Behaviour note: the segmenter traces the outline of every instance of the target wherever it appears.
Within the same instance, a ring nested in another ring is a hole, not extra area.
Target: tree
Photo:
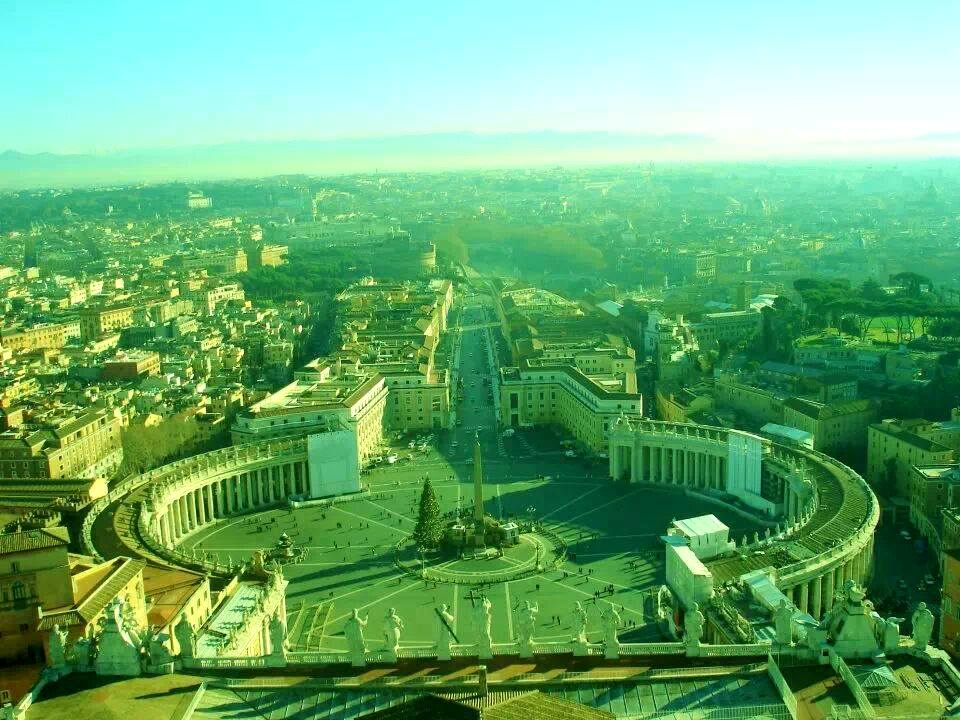
[[[933,290],[933,285],[931,281],[928,277],[914,272],[906,271],[893,275],[891,279],[899,284],[903,287],[905,296],[916,298],[920,296],[922,286],[926,285],[928,290]]]
[[[443,524],[441,518],[440,507],[429,477],[424,480],[420,499],[417,523],[413,533],[414,540],[421,549],[438,547],[443,537]]]

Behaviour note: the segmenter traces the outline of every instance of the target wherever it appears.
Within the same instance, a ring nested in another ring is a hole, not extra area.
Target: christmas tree
[[[440,507],[434,490],[428,476],[424,481],[420,499],[417,524],[414,530],[413,537],[419,548],[435,548],[439,546],[443,536],[443,524],[441,518]]]

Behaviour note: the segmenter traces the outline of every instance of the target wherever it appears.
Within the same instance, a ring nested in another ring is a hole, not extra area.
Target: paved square
[[[358,499],[327,507],[273,510],[227,522],[190,539],[186,545],[236,559],[249,557],[253,550],[271,548],[284,531],[307,550],[302,563],[286,566],[289,638],[293,651],[346,650],[342,626],[354,607],[370,617],[365,636],[371,650],[382,647],[381,621],[389,608],[394,606],[406,625],[400,641],[405,648],[431,647],[434,637],[434,608],[445,602],[456,619],[454,629],[461,643],[475,642],[476,636],[470,610],[482,592],[477,587],[465,584],[424,582],[396,565],[396,546],[413,531],[421,484],[418,477],[390,481],[390,473],[380,473],[370,486],[377,499]],[[652,617],[651,591],[664,582],[660,536],[672,519],[713,512],[730,526],[735,537],[760,527],[699,499],[690,498],[672,489],[630,486],[587,476],[558,479],[509,479],[485,484],[485,512],[497,518],[534,516],[567,544],[567,559],[559,569],[515,580],[486,585],[482,591],[493,603],[493,642],[507,642],[513,638],[513,610],[528,600],[539,606],[537,640],[545,641],[570,639],[572,606],[579,600],[587,607],[591,640],[599,640],[599,603],[615,602],[626,625],[621,636],[627,641],[658,640],[656,627],[644,623]],[[430,473],[444,513],[465,505],[472,496],[468,467],[439,473]],[[491,572],[491,578],[515,561],[508,550],[504,559],[468,560],[438,557],[427,562],[461,572]]]

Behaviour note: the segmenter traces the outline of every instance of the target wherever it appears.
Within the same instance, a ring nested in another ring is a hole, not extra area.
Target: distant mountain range
[[[688,161],[763,157],[755,148],[739,149],[704,135],[688,134],[659,135],[591,132],[530,132],[502,134],[446,133],[373,138],[314,141],[270,141],[124,151],[101,154],[58,155],[49,153],[27,154],[11,150],[0,154],[0,189],[81,186],[183,180],[187,181],[255,177],[290,173],[329,174],[364,172],[429,171],[455,169],[559,165],[605,164],[677,160]],[[899,151],[909,155],[930,155],[931,148],[954,147],[948,154],[960,154],[960,134],[940,134],[911,141],[918,147],[898,145]],[[850,143],[838,147],[811,147],[813,155],[850,154]],[[864,156],[898,151],[885,145],[880,148],[864,146]]]

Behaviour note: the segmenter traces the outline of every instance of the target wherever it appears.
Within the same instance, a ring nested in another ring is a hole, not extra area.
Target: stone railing
[[[92,528],[98,516],[110,505],[150,482],[168,481],[172,479],[183,480],[202,477],[209,474],[235,470],[248,463],[267,459],[285,457],[305,451],[306,443],[304,439],[282,439],[222,448],[181,459],[137,475],[129,476],[113,487],[108,493],[91,504],[82,524],[80,534],[83,551],[99,560],[103,560],[92,539]]]

